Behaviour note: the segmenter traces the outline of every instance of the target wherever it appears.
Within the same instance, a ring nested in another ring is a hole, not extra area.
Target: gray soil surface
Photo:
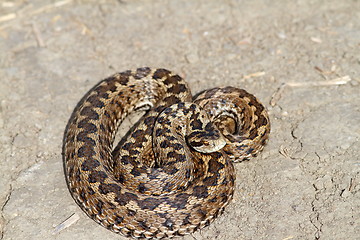
[[[269,1],[265,0],[243,1],[230,0],[222,1],[209,0],[117,1],[26,0],[0,1],[0,239],[126,239],[105,229],[87,217],[75,203],[68,192],[63,171],[61,150],[64,129],[72,111],[79,100],[98,81],[116,72],[143,66],[167,68],[181,75],[188,81],[193,93],[216,86],[230,85],[243,88],[256,95],[268,107],[272,125],[270,141],[260,156],[250,161],[236,164],[237,177],[235,197],[222,216],[208,227],[183,239],[275,239],[279,240],[302,239],[360,239],[360,10],[360,1],[314,1]],[[64,230],[54,233],[55,227],[75,213],[80,219]]]

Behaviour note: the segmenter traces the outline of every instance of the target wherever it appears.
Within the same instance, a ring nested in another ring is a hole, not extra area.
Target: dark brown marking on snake
[[[205,98],[211,98],[214,94],[215,96],[215,94],[218,90],[218,88],[213,88],[215,89],[208,90],[206,91]]]
[[[84,119],[80,121],[77,126],[78,128],[82,128],[86,129],[86,133],[94,133],[98,130],[96,126],[92,123],[87,121],[89,120],[88,119]]]
[[[185,156],[182,154],[181,154],[174,152],[170,152],[168,153],[167,154],[167,158],[177,159],[175,160],[178,162],[182,162],[186,161],[186,156]]]
[[[190,196],[189,194],[185,193],[180,193],[178,194],[177,194],[173,200],[168,202],[171,206],[172,207],[179,209],[184,209],[186,206],[188,199]]]
[[[170,141],[175,141],[176,140],[175,136],[170,136],[172,135],[168,136],[167,135],[167,139]]]
[[[142,172],[145,172],[140,168],[134,167],[130,173],[134,176],[136,177],[141,175]]]
[[[89,183],[94,183],[98,182],[103,183],[106,178],[108,177],[106,173],[102,171],[99,171],[97,172],[94,171],[89,174],[88,179]]]
[[[141,79],[147,76],[148,76],[151,71],[151,69],[147,67],[143,68],[139,68],[137,69],[135,75],[134,73],[134,78],[138,80],[139,79]]]
[[[146,238],[144,233],[142,233],[138,236],[136,237],[140,239],[145,239]]]
[[[181,77],[177,75],[173,75],[173,76],[167,78],[164,82],[164,83],[168,85],[172,84],[174,85],[178,83],[178,82],[182,80],[182,79]]]
[[[196,119],[190,122],[190,126],[192,127],[192,130],[201,130],[203,125],[203,123],[198,119]]]
[[[177,84],[173,86],[169,89],[169,90],[177,94],[179,94],[186,91],[186,86],[183,84]]]
[[[194,112],[195,111],[197,107],[196,104],[191,104],[189,108],[189,109],[193,111],[194,113],[195,114],[191,117],[196,118],[197,118],[199,114],[199,113]]]
[[[103,114],[105,116],[110,119],[111,117],[111,115],[109,111],[105,110]]]
[[[185,174],[185,178],[189,179],[191,176],[191,170],[189,169],[187,169]]]
[[[89,186],[87,189],[88,191],[86,192],[90,195],[94,195],[96,193],[93,188]]]
[[[201,186],[195,186],[193,190],[194,195],[198,197],[199,198],[207,198],[209,195],[207,189],[207,187],[203,185]]]
[[[203,183],[207,186],[216,186],[218,183],[217,179],[218,177],[217,175],[219,174],[214,174],[214,175],[206,177],[203,181]]]
[[[244,144],[242,144],[236,147],[236,148],[238,151],[242,151],[248,147],[248,145]]]
[[[184,115],[188,115],[190,111],[190,109],[185,108],[183,109],[182,110]]]
[[[265,145],[267,141],[267,138],[265,138],[261,140],[260,145]],[[265,135],[268,133],[263,134]]]
[[[100,130],[103,132],[107,132],[107,130],[105,128],[104,124],[100,124]]]
[[[66,139],[66,140],[70,142],[74,142],[76,135],[72,133],[68,135]],[[77,123],[72,123],[75,124]]]
[[[99,199],[95,205],[95,208],[97,212],[97,214],[101,215],[102,214],[102,210],[103,208],[104,202],[100,200]]]
[[[82,142],[86,145],[88,145],[92,146],[96,145],[95,139],[94,141],[92,138],[88,137],[87,133],[83,132],[81,132],[77,135],[76,139],[77,141]]]
[[[218,159],[217,156],[214,156],[215,155],[221,155],[221,153],[217,153],[215,152],[210,154],[214,155],[213,156],[211,159],[210,160],[208,166],[209,164],[209,168],[208,171],[212,173],[217,173],[217,172],[225,167],[224,164],[223,164],[218,161],[215,160]]]
[[[145,193],[148,189],[145,185],[145,183],[140,183],[138,187],[138,191],[141,193]]]
[[[127,192],[123,194],[119,193],[116,196],[114,200],[121,206],[124,206],[131,200],[137,201],[138,197],[138,196],[132,193]]]
[[[162,129],[158,128],[157,130],[156,128],[155,136],[157,137],[162,136],[170,132],[170,130],[168,129]]]
[[[137,201],[138,204],[140,208],[144,209],[148,209],[152,211],[157,207],[163,202],[163,199],[160,199],[152,197],[148,197],[141,201]]]
[[[72,152],[66,156],[68,156],[68,159],[73,158],[75,157],[76,153],[77,152]],[[72,167],[71,166],[71,168],[72,168]]]
[[[84,162],[83,162],[81,166],[81,170],[85,171],[89,171],[94,169],[99,166],[100,166],[100,162],[98,160],[91,158],[86,159]]]
[[[204,221],[206,219],[207,215],[207,211],[200,208],[197,210],[198,215],[199,215],[201,220]]]
[[[231,87],[227,86],[229,87],[225,87],[219,90],[222,91],[220,92],[227,93],[232,93],[233,91],[233,87]],[[218,91],[219,89],[220,88],[217,89]]]
[[[143,138],[144,134],[144,131],[140,129],[138,130],[136,130],[136,131],[132,133],[132,137],[135,138]]]
[[[112,85],[109,86],[109,91],[111,91],[113,93],[117,91],[117,88],[113,82]]]
[[[125,86],[129,81],[129,76],[130,74],[126,76],[122,75],[120,75],[117,80],[120,84]]]
[[[171,145],[173,148],[173,149],[178,151],[184,148],[183,145],[180,144],[180,143],[176,143]]]
[[[186,226],[192,223],[190,221],[189,219],[190,215],[188,215],[183,219],[182,224],[182,225]]]
[[[99,118],[99,116],[96,111],[94,111],[92,107],[86,106],[88,107],[85,107],[81,110],[80,115],[85,116],[86,116],[90,119],[94,120],[98,120]]]
[[[219,197],[221,198],[221,202],[226,203],[228,200],[228,195],[227,195],[224,193],[222,193],[222,195],[221,193]]]
[[[251,154],[254,150],[254,148],[250,148],[246,150],[247,155],[248,154]]]
[[[152,127],[154,124],[156,117],[152,116],[147,117],[144,121],[145,125],[148,127]]]
[[[122,216],[116,215],[115,219],[115,223],[117,224],[121,224],[123,222],[124,218]]]
[[[104,107],[104,103],[99,99],[97,95],[91,95],[91,96],[87,98],[87,102],[88,102],[93,106],[96,108],[102,108]]]
[[[82,201],[86,202],[88,200],[86,199],[87,193],[83,190],[81,188],[79,196],[81,201]]]
[[[208,202],[214,203],[217,202],[217,196],[213,196],[215,197],[209,199]]]
[[[77,152],[77,156],[80,158],[85,157],[90,157],[96,154],[93,148],[91,147],[93,146],[85,145],[81,147],[80,147]]]
[[[138,225],[143,229],[147,231],[151,229],[149,228],[151,227],[147,226],[146,222],[142,221],[138,221]]]
[[[171,72],[165,69],[158,69],[154,72],[153,77],[153,79],[158,80],[156,79],[160,79],[169,75]]]
[[[166,148],[170,147],[169,142],[165,140],[166,141],[162,141],[160,144],[161,149],[162,148]]]
[[[170,175],[172,175],[179,171],[180,170],[174,167],[170,167],[172,168],[165,168],[164,171],[165,172]],[[173,187],[171,183],[171,185],[170,187],[170,183],[167,183],[164,188],[167,191],[171,189]],[[172,164],[175,162],[176,162],[175,160]]]
[[[206,124],[205,129],[207,132],[207,134],[211,136],[219,132],[216,130],[215,129],[214,124],[210,122]],[[215,136],[217,137],[220,135],[218,134]]]
[[[164,116],[160,116],[155,120],[160,124],[165,125],[169,125],[171,124],[170,120],[164,117]],[[164,129],[166,128],[161,128]]]
[[[75,175],[77,181],[81,181],[81,174],[80,169],[77,169]]]
[[[133,145],[133,143],[129,142],[127,143],[126,143],[122,145],[122,149],[127,150],[131,149]]]
[[[109,94],[106,92],[101,92],[100,91],[99,96],[101,99],[105,99],[105,100],[109,99]],[[108,88],[105,90],[110,90]]]
[[[236,179],[231,179],[233,178],[229,179],[225,178],[220,184],[222,185],[226,185],[230,182]]]
[[[170,105],[177,103],[179,100],[178,98],[172,95],[171,96],[164,98],[164,101],[168,103]]]
[[[120,193],[121,189],[122,188],[118,185],[114,184],[100,184],[99,188],[99,192],[101,192],[103,194],[107,194],[111,192],[116,193],[116,194]]]
[[[112,92],[112,89],[114,89],[115,83],[114,78],[112,77],[103,81],[101,85],[96,89],[95,90],[100,98],[108,99],[109,97],[108,91]]]
[[[264,126],[269,124],[268,119],[261,115],[258,119],[257,122],[258,120],[259,124],[262,124],[260,125]]]
[[[121,184],[123,184],[125,182],[126,178],[123,174],[118,174],[116,177],[116,181]]]
[[[211,221],[208,219],[207,219],[204,225],[204,227],[206,227],[210,225]],[[217,217],[217,214],[215,214],[215,217]]]
[[[135,149],[131,149],[129,152],[129,154],[135,156],[140,154],[140,152],[139,151]]]

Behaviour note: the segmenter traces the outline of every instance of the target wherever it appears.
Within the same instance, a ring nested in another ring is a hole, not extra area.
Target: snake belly
[[[235,172],[232,161],[240,161],[256,155],[266,143],[270,130],[269,118],[265,109],[254,96],[243,90],[231,87],[209,89],[200,94],[193,100],[187,83],[179,76],[165,69],[139,68],[133,71],[118,73],[100,82],[87,93],[77,105],[69,121],[65,131],[63,149],[65,174],[69,190],[75,201],[90,218],[111,231],[130,237],[141,239],[159,239],[185,235],[207,226],[221,213],[232,198],[234,191]],[[134,125],[116,147],[113,142],[118,127],[127,115],[139,109],[147,109],[145,115]]]

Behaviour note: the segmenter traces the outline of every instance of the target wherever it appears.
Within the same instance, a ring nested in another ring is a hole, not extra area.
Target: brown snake
[[[154,239],[169,238],[193,232],[208,225],[220,214],[233,197],[235,174],[232,161],[241,161],[257,154],[266,143],[270,130],[268,114],[263,106],[255,97],[244,90],[232,87],[216,88],[202,92],[193,100],[187,84],[181,77],[164,69],[140,68],[134,71],[127,71],[116,74],[100,82],[86,94],[76,107],[65,130],[63,150],[65,175],[71,195],[86,214],[101,225],[112,231],[130,237],[145,239]],[[146,114],[130,130],[114,149],[113,145],[118,126],[128,114],[138,109],[147,110]]]

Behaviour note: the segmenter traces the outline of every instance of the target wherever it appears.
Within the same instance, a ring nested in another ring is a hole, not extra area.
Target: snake
[[[233,197],[236,177],[233,162],[239,162],[255,156],[262,150],[268,139],[270,131],[270,123],[267,111],[255,96],[242,89],[229,86],[209,89],[201,92],[193,97],[188,84],[182,77],[165,69],[144,67],[117,73],[101,81],[88,91],[75,108],[66,126],[63,142],[63,159],[65,176],[68,188],[74,200],[89,217],[107,229],[124,236],[139,239],[165,239],[192,233],[207,226],[222,213]],[[137,111],[143,111],[143,116],[130,129],[121,140],[115,143],[115,138],[119,127],[125,118]]]

